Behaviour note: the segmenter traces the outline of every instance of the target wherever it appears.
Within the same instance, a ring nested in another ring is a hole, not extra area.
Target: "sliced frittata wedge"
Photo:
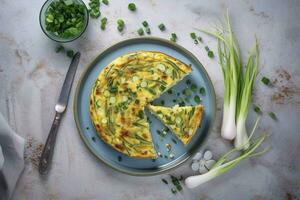
[[[190,106],[186,106],[180,107],[177,105],[173,107],[170,107],[158,106],[149,105],[147,106],[151,113],[155,116],[166,126],[182,141],[185,145],[189,143],[189,142],[195,134],[201,122],[203,114],[204,107],[202,105]]]

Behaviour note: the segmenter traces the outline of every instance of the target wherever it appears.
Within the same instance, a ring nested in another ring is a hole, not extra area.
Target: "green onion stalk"
[[[196,187],[213,179],[225,173],[234,167],[241,162],[241,161],[251,157],[258,156],[263,154],[269,150],[269,148],[267,148],[258,152],[256,151],[261,145],[267,137],[267,133],[263,133],[260,137],[256,138],[258,139],[250,140],[252,137],[256,129],[259,119],[259,117],[256,121],[251,134],[247,142],[248,146],[247,150],[244,151],[239,155],[233,159],[230,160],[233,154],[234,154],[240,150],[237,148],[235,148],[231,150],[221,157],[215,164],[210,171],[204,174],[193,176],[191,176],[185,179],[185,184],[188,188],[192,188]]]
[[[259,54],[257,41],[256,41],[254,46],[250,52],[245,68],[245,73],[244,71],[243,79],[241,82],[242,87],[238,97],[237,115],[236,119],[237,129],[237,135],[234,142],[235,147],[239,149],[247,149],[249,146],[248,142],[247,144],[248,138],[246,126],[246,121],[249,109],[249,105],[251,102],[252,93],[258,70],[259,58]]]
[[[204,30],[199,30],[216,38],[218,42],[218,51],[219,63],[221,67],[223,75],[224,85],[224,95],[223,114],[223,118],[221,130],[221,134],[224,139],[232,140],[236,137],[237,133],[236,120],[237,102],[238,94],[240,90],[240,79],[242,67],[242,60],[241,60],[239,48],[234,35],[232,31],[228,15],[227,13],[224,29],[217,29],[216,33]]]

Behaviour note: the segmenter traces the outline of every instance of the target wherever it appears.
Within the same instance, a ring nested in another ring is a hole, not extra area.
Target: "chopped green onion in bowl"
[[[74,40],[81,36],[85,30],[88,24],[89,17],[87,8],[84,3],[80,0],[49,0],[44,3],[41,9],[39,18],[41,27],[44,33],[51,39],[58,42],[69,42]]]

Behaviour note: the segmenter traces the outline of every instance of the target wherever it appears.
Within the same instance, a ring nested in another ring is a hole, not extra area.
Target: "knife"
[[[76,71],[79,61],[80,57],[80,53],[78,51],[73,57],[67,73],[64,81],[58,101],[56,105],[55,106],[55,111],[56,111],[54,119],[48,136],[42,153],[40,159],[39,166],[39,170],[40,174],[47,174],[52,160],[56,139],[57,133],[62,117],[62,115],[66,109],[69,97],[69,96]]]

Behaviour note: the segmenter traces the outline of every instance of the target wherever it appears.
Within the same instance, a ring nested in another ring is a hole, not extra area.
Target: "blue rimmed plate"
[[[165,172],[178,166],[186,161],[200,146],[212,127],[215,115],[216,104],[214,88],[207,73],[202,65],[193,54],[182,47],[172,42],[163,39],[151,37],[142,37],[126,40],[118,43],[110,47],[100,54],[87,68],[82,74],[76,90],[74,102],[74,115],[77,127],[83,141],[95,156],[111,167],[119,171],[132,175],[153,175]],[[200,127],[190,143],[186,147],[170,133],[167,134],[163,137],[157,133],[157,130],[161,130],[165,127],[148,112],[146,112],[150,122],[150,128],[154,144],[156,149],[162,156],[154,160],[148,159],[132,158],[118,152],[102,141],[98,136],[96,131],[93,127],[89,112],[89,99],[91,90],[95,80],[103,68],[116,58],[130,52],[140,51],[141,50],[158,51],[167,54],[180,60],[187,64],[191,64],[193,71],[183,80],[172,88],[172,94],[166,93],[161,96],[152,103],[158,106],[163,101],[165,106],[173,106],[178,97],[183,97],[182,92],[188,86],[187,79],[193,84],[197,85],[197,90],[193,95],[183,100],[188,105],[195,105],[194,96],[197,95],[201,98],[201,104],[204,105],[204,116]],[[172,144],[171,152],[167,152],[166,144]],[[170,154],[174,154],[174,158],[170,158]],[[202,93],[199,92],[202,87]]]

